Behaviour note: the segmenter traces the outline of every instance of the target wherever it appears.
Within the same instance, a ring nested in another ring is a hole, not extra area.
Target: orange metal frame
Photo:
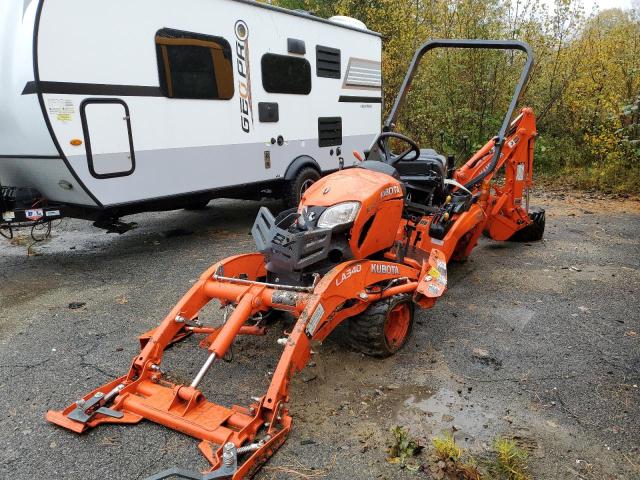
[[[225,259],[207,270],[158,327],[142,340],[144,345],[139,355],[135,357],[128,374],[91,392],[62,411],[48,411],[47,420],[79,433],[104,423],[136,423],[145,418],[201,440],[199,447],[215,471],[221,464],[223,446],[231,441],[237,448],[255,439],[260,431],[263,441],[240,466],[232,478],[238,479],[250,476],[283,442],[290,429],[291,418],[286,407],[289,397],[289,383],[293,374],[303,369],[310,357],[312,340],[322,340],[344,319],[361,312],[372,302],[394,295],[414,291],[419,271],[410,267],[389,262],[368,260],[345,262],[324,277],[311,292],[290,292],[266,286],[256,280],[265,276],[263,256],[257,252]],[[164,350],[173,342],[191,332],[209,334],[211,340],[207,351],[222,359],[237,335],[243,333],[261,333],[244,325],[253,315],[271,308],[288,311],[299,317],[286,341],[283,352],[266,394],[246,407],[234,406],[227,408],[207,401],[201,391],[194,387],[174,384],[163,379],[160,367]],[[200,309],[212,299],[237,306],[224,325],[216,329],[189,327],[190,321],[196,318]],[[77,408],[99,394],[106,396],[115,389],[119,389],[110,409],[124,414],[119,418],[97,413],[84,424],[67,417]],[[380,292],[370,291],[370,285],[398,278],[406,279],[402,284]],[[371,269],[371,263],[388,266],[387,273],[377,273],[380,269]],[[219,279],[215,272],[224,271],[224,279]]]
[[[140,337],[142,349],[134,359],[127,374],[91,392],[61,411],[48,411],[47,420],[78,433],[105,423],[133,424],[145,419],[164,425],[200,440],[199,448],[210,464],[208,472],[213,473],[225,464],[225,446],[232,445],[242,460],[231,477],[235,480],[252,476],[284,441],[291,427],[292,420],[288,410],[289,386],[293,374],[302,370],[311,358],[311,341],[323,341],[340,322],[364,311],[371,303],[400,293],[411,293],[419,306],[429,309],[446,288],[446,263],[453,258],[466,258],[485,229],[494,239],[505,239],[531,222],[522,203],[523,195],[531,185],[533,141],[536,135],[535,120],[531,110],[525,108],[514,122],[508,135],[496,171],[505,166],[504,182],[500,187],[491,183],[493,175],[488,176],[474,193],[480,192],[479,199],[466,211],[453,218],[454,223],[442,241],[429,237],[430,215],[419,218],[407,238],[407,220],[403,220],[397,231],[397,243],[414,245],[412,252],[424,252],[422,256],[408,254],[400,259],[397,248],[386,251],[385,260],[364,259],[347,261],[336,266],[312,287],[280,287],[261,281],[266,277],[265,260],[261,253],[252,253],[228,258],[214,265],[206,271],[157,328]],[[209,402],[196,386],[215,359],[224,357],[236,337],[243,334],[262,335],[265,329],[247,323],[257,314],[271,309],[287,311],[298,317],[295,326],[282,342],[283,351],[267,392],[248,405],[225,407]],[[173,384],[164,378],[160,367],[165,348],[190,334],[207,335],[200,345],[209,351],[209,358],[190,386]],[[200,310],[214,298],[224,306],[234,306],[232,313],[221,327],[202,327],[194,323]],[[462,183],[476,176],[489,163],[494,145],[493,139],[456,172],[455,179]]]

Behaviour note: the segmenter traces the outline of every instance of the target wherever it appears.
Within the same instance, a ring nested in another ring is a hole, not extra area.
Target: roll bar
[[[401,87],[383,127],[383,131],[390,131],[397,117],[399,109],[404,101],[407,92],[410,86],[420,60],[428,51],[439,48],[484,49],[511,50],[519,50],[526,53],[527,58],[511,101],[498,134],[495,138],[495,148],[492,160],[485,170],[465,185],[468,190],[480,182],[490,173],[494,170],[499,158],[509,124],[528,78],[534,61],[533,52],[530,46],[525,42],[514,40],[487,40],[451,39],[436,39],[425,42],[415,53]]]

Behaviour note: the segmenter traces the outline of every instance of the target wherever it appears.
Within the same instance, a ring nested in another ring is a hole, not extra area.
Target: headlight
[[[332,228],[336,226],[351,222],[355,219],[360,207],[360,202],[346,202],[334,205],[328,208],[323,212],[318,220],[317,225],[320,228]]]

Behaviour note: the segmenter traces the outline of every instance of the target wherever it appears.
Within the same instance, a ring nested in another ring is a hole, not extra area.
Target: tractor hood
[[[333,173],[321,179],[312,185],[304,194],[301,201],[302,206],[329,206],[348,201],[358,201],[367,208],[379,202],[403,197],[403,190],[400,182],[394,178],[386,174],[360,168],[351,168]]]

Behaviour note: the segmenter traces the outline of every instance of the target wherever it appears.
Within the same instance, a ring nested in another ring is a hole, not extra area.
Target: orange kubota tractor
[[[414,306],[430,309],[447,288],[447,262],[468,257],[483,232],[496,240],[540,240],[544,227],[544,211],[528,209],[528,192],[532,179],[533,150],[536,133],[534,113],[526,107],[514,118],[514,111],[534,60],[529,45],[515,41],[439,40],[427,42],[417,50],[383,130],[358,167],[338,171],[316,182],[305,192],[298,208],[274,216],[263,206],[251,230],[259,251],[223,259],[207,270],[158,327],[140,338],[142,348],[125,375],[92,391],[61,411],[48,411],[47,420],[79,433],[105,423],[133,424],[146,419],[195,437],[210,466],[202,475],[173,467],[149,478],[247,478],[254,474],[284,441],[293,423],[286,404],[290,398],[289,385],[293,375],[303,369],[310,359],[312,341],[323,341],[341,322],[348,322],[348,331],[352,344],[366,354],[383,357],[393,354],[405,344],[413,326]],[[421,149],[413,140],[392,131],[393,124],[423,54],[435,48],[473,48],[523,51],[528,56],[499,133],[457,170],[433,149]],[[223,358],[238,335],[265,333],[264,318],[271,311],[285,311],[297,318],[292,330],[279,340],[283,351],[267,392],[248,405],[225,407],[208,401],[198,385],[215,360]],[[191,334],[207,335],[201,344],[210,353],[191,385],[177,385],[167,380],[160,368],[165,348]],[[205,326],[198,321],[199,310],[214,298],[231,313],[222,326]],[[388,144],[393,137],[409,147],[396,155]],[[503,182],[494,182],[495,174],[504,167]]]

